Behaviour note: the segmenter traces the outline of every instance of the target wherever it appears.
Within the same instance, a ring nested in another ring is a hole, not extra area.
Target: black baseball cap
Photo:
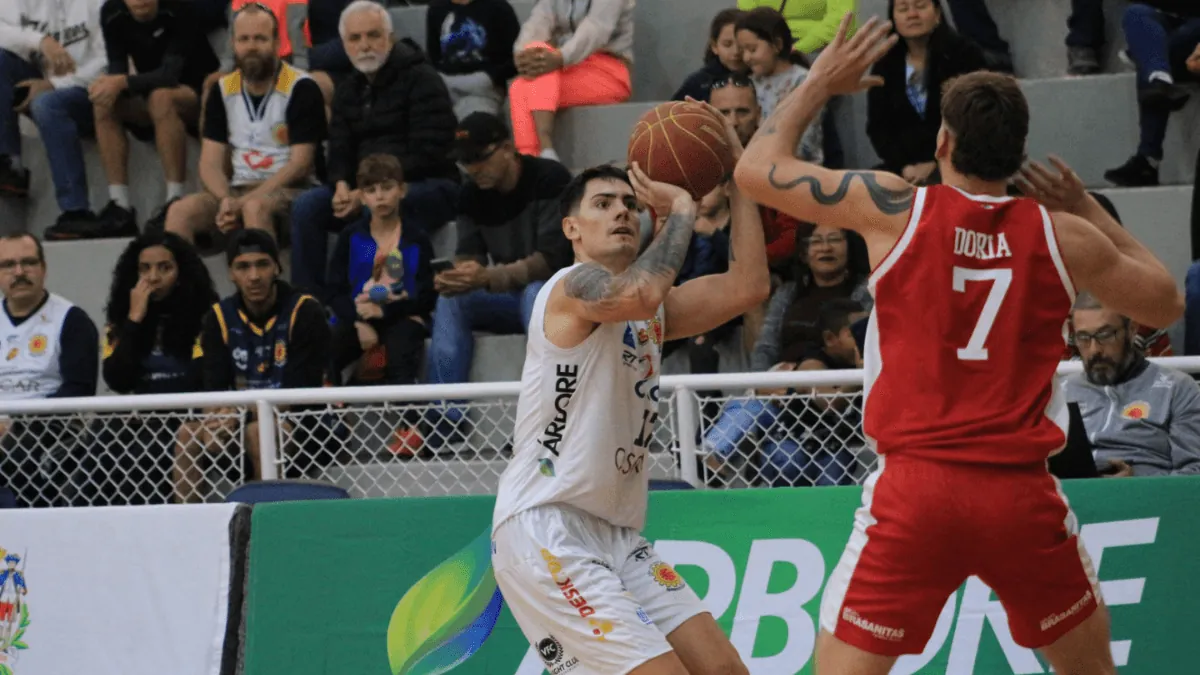
[[[253,229],[240,229],[229,240],[226,253],[227,263],[231,266],[238,256],[249,253],[259,253],[267,255],[282,269],[279,257],[279,250],[274,238],[264,231]]]
[[[484,112],[474,112],[462,119],[457,128],[452,152],[454,160],[467,164],[474,163],[486,158],[490,146],[507,140],[511,137],[508,128],[500,118],[492,114]]]

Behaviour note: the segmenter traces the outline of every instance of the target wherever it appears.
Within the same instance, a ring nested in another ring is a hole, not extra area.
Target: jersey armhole
[[[910,217],[903,231],[886,255],[882,258],[879,264],[870,274],[868,278],[868,288],[873,297],[875,292],[875,286],[898,260],[910,244],[916,232],[922,215],[928,188],[922,187],[916,190]]]
[[[563,281],[566,274],[554,276],[539,292],[539,296],[535,303],[531,318],[531,323],[538,320],[540,314],[540,324],[534,334],[532,325],[527,328],[530,340],[536,335],[539,344],[548,351],[561,355],[576,355],[585,351],[594,340],[604,324],[596,323],[586,338],[578,344],[569,348],[563,348],[553,343],[545,333],[545,321],[550,297],[554,291]]]
[[[1042,217],[1046,243],[1053,263],[1072,306],[1076,297],[1076,287],[1063,260],[1052,218],[1046,208],[1038,203],[1038,208]]]

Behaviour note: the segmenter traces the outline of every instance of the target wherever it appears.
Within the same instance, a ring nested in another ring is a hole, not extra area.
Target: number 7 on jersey
[[[995,269],[972,269],[954,266],[952,282],[954,292],[965,292],[967,282],[972,281],[976,282],[989,281],[993,282],[977,322],[966,346],[957,350],[957,356],[960,360],[973,361],[986,361],[988,357],[986,342],[1012,281],[1012,270],[1007,268]]]

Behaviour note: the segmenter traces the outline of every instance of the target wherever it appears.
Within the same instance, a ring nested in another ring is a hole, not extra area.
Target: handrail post
[[[266,400],[261,399],[256,402],[258,422],[259,449],[261,461],[262,480],[276,480],[279,476],[277,461],[279,456],[277,429],[274,406]]]
[[[697,469],[697,461],[698,453],[696,445],[696,438],[699,428],[699,422],[695,406],[694,395],[688,387],[682,386],[674,389],[674,399],[676,419],[676,437],[679,447],[680,475],[683,480],[697,489],[705,487]]]

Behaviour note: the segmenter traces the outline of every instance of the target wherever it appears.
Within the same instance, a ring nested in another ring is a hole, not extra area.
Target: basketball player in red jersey
[[[746,149],[734,172],[737,184],[751,199],[805,221],[854,229],[867,240],[873,271],[869,283],[876,302],[866,338],[864,430],[879,456],[879,469],[867,480],[847,548],[824,589],[815,672],[833,675],[886,675],[900,655],[922,652],[948,597],[972,574],[991,586],[1006,609],[1013,638],[1020,645],[1041,650],[1060,675],[1116,673],[1109,646],[1109,628],[1094,572],[1077,536],[1077,524],[1046,465],[1047,457],[1064,448],[1068,415],[1055,385],[1055,370],[1063,350],[1064,326],[1076,290],[1088,290],[1107,306],[1147,326],[1164,327],[1181,317],[1184,301],[1166,267],[1105,213],[1061,162],[1056,173],[1039,166],[1023,174],[1038,200],[1005,196],[1008,183],[1021,169],[1029,120],[1026,102],[1015,79],[983,71],[958,78],[945,92],[936,155],[944,185],[915,188],[897,176],[882,172],[829,170],[792,157],[798,138],[833,96],[851,94],[880,82],[864,76],[895,41],[888,24],[871,20],[847,40],[848,17],[800,86],[781,103]]]

